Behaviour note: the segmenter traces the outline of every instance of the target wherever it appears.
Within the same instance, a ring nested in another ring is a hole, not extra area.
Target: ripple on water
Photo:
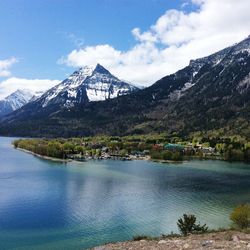
[[[181,164],[162,164],[140,161],[93,161],[81,163],[73,163],[64,164],[42,160],[31,155],[15,150],[9,146],[11,138],[0,138],[0,160],[1,164],[0,173],[0,249],[82,249],[112,241],[116,241],[129,239],[138,234],[158,235],[177,231],[176,221],[184,213],[195,213],[199,221],[215,228],[229,225],[228,215],[233,207],[240,202],[250,202],[250,169],[249,165],[238,163],[229,163],[217,161],[194,161]]]

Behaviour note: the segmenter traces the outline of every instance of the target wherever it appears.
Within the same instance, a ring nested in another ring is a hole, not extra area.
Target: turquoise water
[[[195,213],[201,223],[207,223],[210,228],[225,227],[231,225],[228,216],[234,206],[239,203],[250,202],[250,165],[239,163],[230,163],[219,161],[193,161],[180,164],[164,164],[142,161],[92,161],[81,163],[58,163],[44,160],[12,148],[10,144],[12,139],[0,137],[0,249],[33,249],[83,249],[108,242],[131,239],[134,235],[143,234],[155,236],[172,232],[177,232],[176,221],[184,213]]]

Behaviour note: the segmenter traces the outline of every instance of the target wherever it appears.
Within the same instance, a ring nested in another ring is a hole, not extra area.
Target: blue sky
[[[54,85],[71,73],[74,69],[84,65],[93,65],[99,62],[120,78],[141,85],[150,85],[160,78],[187,65],[190,59],[207,55],[243,39],[249,34],[250,20],[249,13],[250,7],[249,0],[222,0],[218,1],[212,0],[10,0],[0,0],[0,99],[18,88],[26,88],[34,90],[43,90]]]
[[[146,29],[153,23],[169,8],[179,8],[182,1],[150,0],[61,0],[15,0],[11,1],[7,0],[0,0],[0,27],[1,41],[0,52],[1,58],[16,57],[21,61],[13,67],[13,73],[20,77],[33,78],[44,78],[59,79],[65,76],[65,72],[71,72],[72,70],[56,64],[58,59],[78,46],[83,45],[110,44],[118,49],[125,50],[134,45],[135,41],[131,35],[131,30],[136,26],[140,27],[142,30]]]

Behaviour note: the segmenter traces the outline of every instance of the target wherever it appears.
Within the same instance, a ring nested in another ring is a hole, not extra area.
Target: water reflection
[[[0,138],[0,249],[7,249],[13,248],[22,249],[45,249],[82,249],[107,242],[128,239],[137,234],[158,235],[176,230],[176,220],[185,212],[195,213],[202,222],[206,222],[211,227],[220,227],[229,225],[228,215],[235,204],[250,201],[250,170],[249,165],[238,163],[231,164],[226,162],[202,161],[195,161],[182,164],[162,164],[139,161],[122,162],[116,161],[95,161],[80,163],[73,162],[64,164],[41,159],[14,149],[10,145],[11,138]]]

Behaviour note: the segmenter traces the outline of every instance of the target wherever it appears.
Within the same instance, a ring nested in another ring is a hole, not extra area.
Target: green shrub
[[[233,211],[230,216],[230,218],[236,225],[242,229],[247,228],[250,226],[250,205],[248,204],[242,204],[244,205],[237,206]]]
[[[208,229],[209,228],[205,224],[201,226],[200,224],[196,224],[196,219],[195,215],[189,214],[191,215],[184,214],[183,217],[178,220],[177,225],[181,233],[185,236],[189,234],[190,233],[203,233],[207,231]]]
[[[83,154],[84,152],[84,148],[81,146],[75,146],[74,150],[73,151],[79,154]]]
[[[149,237],[144,235],[137,235],[133,237],[133,241],[137,241],[149,239]]]
[[[19,140],[16,140],[12,142],[12,143],[16,149],[18,146]]]

